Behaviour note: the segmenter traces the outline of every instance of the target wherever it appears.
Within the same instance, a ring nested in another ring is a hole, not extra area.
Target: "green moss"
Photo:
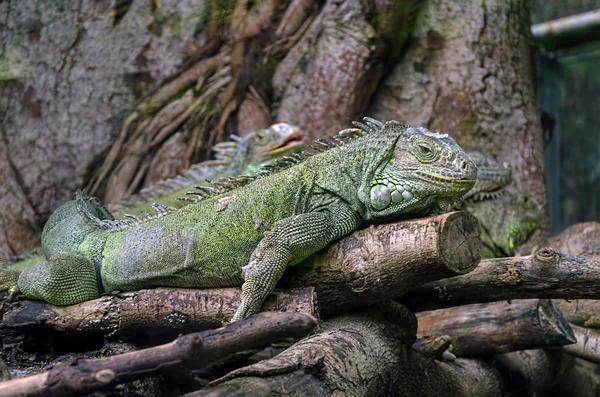
[[[27,76],[30,68],[28,64],[18,61],[15,56],[10,53],[8,49],[4,49],[0,54],[0,81],[17,80]]]

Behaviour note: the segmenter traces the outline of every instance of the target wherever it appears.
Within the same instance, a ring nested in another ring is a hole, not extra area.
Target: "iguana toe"
[[[21,271],[12,269],[5,264],[0,262],[0,291],[9,291],[9,299],[11,299],[15,294],[19,292],[17,284],[18,279]]]

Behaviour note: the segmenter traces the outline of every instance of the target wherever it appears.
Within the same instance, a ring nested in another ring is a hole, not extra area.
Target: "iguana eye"
[[[430,143],[426,142],[418,142],[416,145],[416,153],[419,158],[423,161],[433,161],[436,157],[436,153],[434,149]]]

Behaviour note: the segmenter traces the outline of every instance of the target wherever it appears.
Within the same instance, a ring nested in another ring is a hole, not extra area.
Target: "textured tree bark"
[[[549,299],[543,300],[516,300],[511,303],[499,302],[484,304],[477,304],[417,313],[419,324],[417,336],[421,338],[448,335],[452,342],[451,352],[458,356],[481,356],[523,350],[562,346],[572,344],[577,342],[568,323],[559,312],[553,306]]]
[[[547,203],[543,158],[543,143],[540,117],[536,106],[530,47],[529,20],[529,5],[527,1],[462,1],[428,0],[422,8],[415,28],[412,33],[414,40],[392,72],[380,85],[369,110],[370,115],[377,118],[402,120],[413,125],[423,125],[432,130],[451,134],[464,148],[482,150],[512,164],[515,188],[532,196],[545,208]]]
[[[393,224],[375,226],[360,230],[332,244],[325,250],[310,257],[299,266],[297,273],[291,275],[291,286],[314,286],[321,306],[321,313],[326,316],[356,307],[364,306],[402,295],[429,280],[437,280],[449,274],[462,274],[470,272],[477,266],[480,256],[479,231],[477,220],[469,213],[460,211],[427,218],[405,221]]]
[[[296,338],[306,335],[316,324],[316,320],[310,316],[297,313],[262,313],[220,329],[181,336],[171,343],[106,358],[85,360],[72,360],[58,364],[48,371],[29,377],[0,383],[0,395],[7,397],[38,394],[45,395],[77,395],[103,389],[121,383],[156,375],[163,371],[189,369],[200,369],[235,352],[261,346],[287,338]]]
[[[111,295],[74,305],[62,307],[53,306],[41,301],[23,301],[14,309],[6,313],[3,318],[5,327],[26,327],[34,324],[41,325],[63,333],[89,336],[102,335],[112,338],[139,335],[175,334],[195,332],[218,327],[230,320],[239,304],[241,290],[237,288],[219,288],[203,290],[189,289],[172,289],[159,288]],[[272,293],[263,306],[264,311],[298,312],[317,317],[317,303],[313,288],[298,288]]]
[[[600,299],[600,291],[597,287],[600,279],[600,257],[596,255],[588,255],[576,257],[564,255],[549,248],[541,248],[533,256],[483,260],[474,271],[468,274],[437,281],[423,285],[398,299],[414,312],[470,304],[517,299],[540,298],[575,299]]]
[[[571,325],[572,328],[577,341],[577,343],[572,345],[562,347],[563,351],[577,357],[587,360],[596,364],[600,364],[600,333],[596,330],[584,328],[576,325]]]
[[[185,395],[186,397],[259,395],[264,396],[298,395],[305,396],[327,395],[362,396],[446,396],[525,396],[541,390],[533,375],[557,373],[558,360],[539,359],[523,362],[526,358],[513,354],[510,367],[498,360],[491,363],[480,360],[460,358],[453,362],[441,362],[416,352],[409,347],[410,338],[406,338],[408,330],[403,324],[407,320],[378,317],[377,309],[373,308],[368,315],[346,314],[326,322],[319,333],[304,339],[276,357],[232,372],[215,382],[206,389]]]
[[[550,238],[544,245],[552,248],[567,255],[573,255],[577,256],[587,254],[600,254],[600,223],[596,222],[585,222],[570,226],[558,235]]]
[[[314,315],[322,314],[327,316],[347,310],[387,300],[411,290],[421,284],[451,275],[460,274],[470,271],[477,265],[479,258],[479,239],[476,219],[469,213],[462,211],[432,217],[372,227],[358,231],[333,244],[329,248],[300,264],[298,271],[288,275],[293,286],[308,287],[279,291],[266,302],[264,310],[297,311]],[[120,294],[65,307],[55,307],[42,302],[24,301],[4,315],[4,325],[12,327],[41,324],[61,332],[83,333],[119,336],[140,333],[172,333],[197,331],[217,326],[230,319],[239,303],[240,288],[223,288],[202,290],[160,288]]]
[[[117,25],[110,17],[111,1],[28,1],[8,0],[0,2],[0,127],[2,133],[0,143],[0,260],[31,250],[39,244],[37,236],[45,220],[58,205],[72,198],[75,190],[83,186],[90,173],[115,139],[121,124],[136,102],[149,91],[157,87],[178,68],[182,61],[180,55],[186,42],[193,39],[194,32],[201,21],[205,0],[192,0],[184,3],[174,0],[161,0],[159,9],[153,9],[152,2],[134,1]]]
[[[578,299],[570,301],[555,299],[553,301],[554,306],[563,313],[564,317],[571,323],[582,327],[591,328],[600,328],[600,300],[594,299]]]

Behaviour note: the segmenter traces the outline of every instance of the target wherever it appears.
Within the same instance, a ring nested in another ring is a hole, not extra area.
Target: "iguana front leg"
[[[245,281],[242,287],[241,303],[231,321],[235,322],[259,311],[265,299],[273,290],[276,284],[290,264],[295,264],[334,241],[356,229],[360,223],[359,219],[353,212],[346,208],[336,208],[328,212],[315,212],[297,215],[282,220],[274,224],[273,228],[265,234],[263,238],[254,251],[249,264],[242,269],[243,276]]]

